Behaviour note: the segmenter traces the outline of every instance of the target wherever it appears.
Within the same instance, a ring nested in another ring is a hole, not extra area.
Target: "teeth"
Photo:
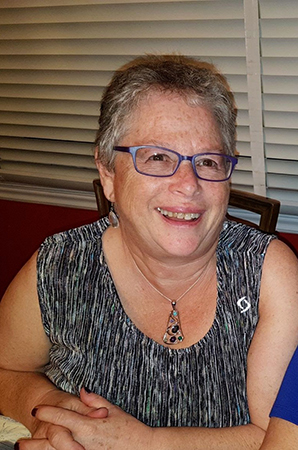
[[[200,214],[196,213],[189,213],[173,212],[161,209],[162,208],[157,208],[158,210],[161,214],[170,218],[175,218],[182,219],[188,221],[193,220],[199,218]]]

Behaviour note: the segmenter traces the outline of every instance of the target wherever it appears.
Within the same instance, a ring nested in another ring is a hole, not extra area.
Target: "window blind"
[[[267,175],[267,188],[268,196],[281,200],[283,213],[298,216],[298,74],[298,3],[294,0],[286,0],[282,2],[274,0],[260,0],[260,23],[261,37],[260,42],[262,58],[262,72],[264,117],[264,129]]]
[[[247,3],[243,0],[148,1],[48,0],[1,0],[0,12],[0,197],[86,208],[96,208],[91,181],[97,177],[92,155],[101,95],[114,70],[134,57],[144,53],[167,53],[178,52],[215,63],[226,76],[235,94],[238,110],[237,145],[239,156],[239,163],[233,177],[234,188],[256,191],[255,173],[259,170],[252,155],[249,84],[247,80]],[[260,156],[264,161],[265,192],[270,196],[281,199],[285,213],[298,215],[297,150],[297,103],[293,94],[298,95],[297,28],[298,14],[295,0],[278,1],[260,0],[258,4],[260,29],[260,59],[263,107],[261,128],[264,139],[264,147]],[[291,50],[283,51],[291,42]]]

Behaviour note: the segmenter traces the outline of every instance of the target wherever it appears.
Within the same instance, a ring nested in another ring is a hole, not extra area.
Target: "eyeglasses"
[[[238,161],[235,157],[219,153],[208,152],[200,153],[190,156],[182,155],[175,151],[162,147],[146,145],[134,146],[130,147],[116,146],[112,149],[115,151],[131,153],[135,168],[138,173],[148,176],[161,177],[169,177],[175,174],[179,167],[182,161],[186,160],[191,162],[195,174],[198,178],[206,181],[219,182],[225,181],[229,179]]]

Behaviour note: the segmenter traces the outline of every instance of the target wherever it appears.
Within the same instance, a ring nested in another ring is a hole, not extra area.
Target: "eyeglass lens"
[[[137,149],[135,159],[137,170],[146,175],[163,176],[171,176],[175,171],[179,163],[179,156],[174,152],[154,147],[145,147]],[[198,176],[203,179],[221,181],[219,180],[224,180],[229,177],[232,167],[232,163],[225,155],[217,154],[204,154],[196,157],[195,159],[194,166]]]

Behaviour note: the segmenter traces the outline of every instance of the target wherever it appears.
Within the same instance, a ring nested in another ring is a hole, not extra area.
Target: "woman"
[[[1,367],[1,408],[2,412],[22,422],[32,430],[34,440],[18,442],[19,449],[93,450],[100,447],[112,449],[167,449],[174,444],[177,449],[223,449],[260,448],[267,424],[267,418],[285,369],[296,344],[297,328],[297,262],[290,250],[279,241],[246,226],[224,221],[229,197],[229,181],[235,162],[235,109],[233,99],[225,80],[213,66],[180,56],[147,56],[133,62],[116,73],[103,98],[97,140],[96,162],[106,197],[113,203],[109,227],[106,220],[48,238],[8,289],[1,306]],[[277,361],[272,370],[271,360]]]
[[[292,358],[284,378],[276,400],[270,414],[271,419],[269,425],[261,450],[272,450],[277,449],[290,450],[298,448],[298,348],[297,348]]]

